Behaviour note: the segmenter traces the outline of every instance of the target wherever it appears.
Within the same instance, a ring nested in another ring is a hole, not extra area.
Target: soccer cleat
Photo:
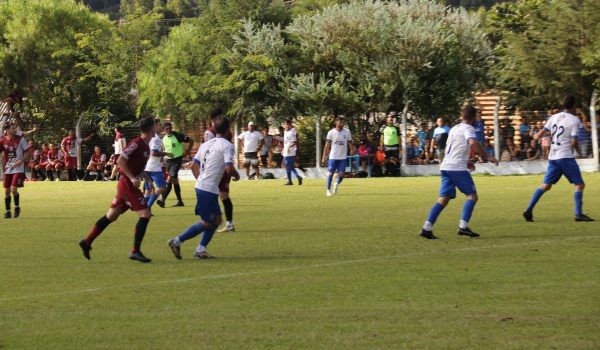
[[[332,194],[333,193],[335,196],[338,192],[338,185],[340,185],[336,182],[335,184],[334,182]]]
[[[578,222],[588,222],[595,221],[595,220],[591,218],[584,214],[577,216],[575,216],[575,221]]]
[[[422,229],[420,236],[425,238],[427,239],[434,240],[432,239],[437,239],[439,238],[435,236],[432,231],[428,230]]]
[[[222,233],[225,232],[234,232],[235,230],[235,226],[232,224],[226,224],[223,228],[217,231],[218,232]]]
[[[156,200],[156,203],[162,208],[166,207],[165,206],[165,201],[163,199],[160,199]]]
[[[136,252],[131,252],[129,255],[129,259],[134,260],[136,260],[143,263],[148,263],[152,261],[152,260],[144,256],[142,252],[140,251]]]
[[[171,207],[183,207],[184,205],[185,204],[181,201],[179,201],[174,205]]]
[[[79,245],[82,250],[84,256],[87,260],[91,260],[90,252],[92,249],[91,245],[89,245],[85,239],[79,242]]]
[[[299,186],[300,184],[301,186],[303,182],[303,178],[302,177],[298,177]]]
[[[293,183],[291,182],[287,182],[285,183],[284,184],[284,185],[289,186],[293,185]]]
[[[168,241],[168,245],[173,253],[174,257],[180,260],[182,257],[180,251],[180,246],[175,244],[175,238],[172,239]]]
[[[327,190],[326,192],[326,196],[328,197],[333,196],[333,194],[331,190]]]
[[[524,211],[523,214],[523,216],[527,222],[534,222],[533,217],[533,216],[532,212],[528,211]]]
[[[459,227],[456,234],[466,236],[473,238],[479,237],[480,236],[479,234],[474,232],[469,228],[468,227],[463,229]]]
[[[8,211],[4,214],[4,218],[7,219],[8,219],[12,217],[12,215],[10,211]]]
[[[18,206],[14,208],[14,213],[13,217],[16,218],[20,216],[20,206],[19,208]]]
[[[215,259],[216,257],[212,255],[205,250],[206,251],[198,252],[196,251],[193,256],[196,259]]]

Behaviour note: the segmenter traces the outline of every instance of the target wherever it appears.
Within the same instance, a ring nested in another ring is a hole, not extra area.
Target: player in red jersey
[[[61,142],[61,149],[63,153],[64,157],[65,168],[68,173],[68,181],[77,181],[77,168],[78,166],[77,149],[81,144],[83,142],[90,140],[93,136],[93,134],[83,139],[76,137],[73,130],[68,130],[68,136],[64,138]]]
[[[42,179],[43,180],[47,179],[47,175],[45,173],[46,168],[48,165],[48,153],[50,150],[47,143],[43,143],[42,146],[40,153],[40,161],[35,167],[36,172],[40,175],[41,175]]]
[[[46,168],[47,180],[54,181],[55,179],[53,175],[53,171],[56,171],[56,181],[60,181],[60,173],[64,168],[64,164],[61,160],[60,156],[60,152],[55,144],[50,144],[50,149],[47,154]]]
[[[152,262],[142,253],[140,248],[151,216],[150,210],[147,206],[140,188],[140,177],[147,181],[154,190],[152,179],[143,171],[150,156],[150,150],[149,145],[150,141],[155,134],[154,119],[148,117],[140,120],[139,125],[142,135],[132,140],[123,151],[118,160],[120,176],[117,187],[117,194],[108,212],[96,222],[87,238],[80,241],[79,244],[85,258],[89,260],[93,241],[105,230],[108,225],[117,220],[118,217],[129,209],[135,211],[139,218],[134,231],[134,243],[132,251],[129,256],[130,259],[145,263]]]
[[[96,181],[102,181],[105,167],[106,163],[106,156],[98,145],[94,147],[94,152],[91,157],[85,173],[84,179],[87,179],[90,171],[96,171]]]
[[[3,186],[5,190],[5,204],[6,212],[4,216],[7,219],[12,217],[11,210],[11,193],[14,200],[14,217],[17,218],[20,214],[20,208],[18,188],[24,186],[25,174],[25,163],[31,154],[31,150],[24,137],[17,135],[17,124],[11,123],[5,126],[6,132],[0,140],[0,153],[4,153],[4,173]]]
[[[29,141],[28,143],[29,147],[32,151],[33,156],[32,157],[28,163],[27,167],[30,171],[31,177],[30,176],[30,181],[36,181],[39,179],[39,175],[36,169],[39,165],[41,161],[41,151],[35,147],[35,143],[33,141]]]

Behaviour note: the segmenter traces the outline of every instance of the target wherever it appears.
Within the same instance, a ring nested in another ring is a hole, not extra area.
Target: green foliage
[[[495,73],[500,88],[511,92],[511,105],[527,109],[540,109],[558,106],[562,97],[569,93],[578,95],[584,105],[589,102],[593,89],[600,87],[598,57],[600,37],[599,25],[600,21],[600,1],[596,0],[543,1],[539,0],[523,0],[513,3],[506,3],[494,6],[487,14],[486,24],[494,43],[499,62],[496,66]]]

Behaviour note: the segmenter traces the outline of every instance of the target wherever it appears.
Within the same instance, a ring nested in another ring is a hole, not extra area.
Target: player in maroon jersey
[[[24,137],[17,135],[17,124],[11,123],[5,126],[5,132],[0,140],[0,153],[4,153],[4,173],[3,186],[5,190],[5,204],[6,212],[4,216],[7,219],[12,217],[11,210],[11,193],[14,200],[14,217],[17,218],[20,214],[20,208],[18,188],[24,186],[25,174],[25,165],[31,154],[31,150]]]
[[[48,153],[50,149],[49,148],[47,143],[43,143],[42,146],[40,153],[40,161],[35,167],[36,172],[42,177],[42,180],[44,180],[48,177],[45,173],[46,168],[48,165]]]
[[[55,144],[50,144],[50,148],[47,154],[46,171],[47,176],[47,180],[54,181],[53,171],[56,171],[56,180],[59,181],[60,179],[60,173],[64,168],[64,164],[60,158],[60,152]]]
[[[139,218],[134,231],[134,246],[128,258],[145,263],[152,262],[141,251],[140,247],[144,237],[151,215],[150,210],[147,206],[140,188],[140,177],[147,181],[154,190],[152,179],[145,173],[144,169],[150,155],[149,143],[155,133],[154,119],[148,117],[140,120],[139,125],[142,135],[132,140],[123,151],[118,159],[120,177],[117,187],[117,194],[108,212],[96,222],[86,239],[81,240],[79,244],[86,259],[91,259],[90,254],[92,247],[92,242],[105,230],[108,225],[117,220],[118,217],[129,209],[135,211]]]
[[[65,167],[68,173],[68,181],[77,181],[77,174],[78,160],[77,149],[81,143],[90,140],[93,136],[93,134],[83,139],[76,137],[73,130],[68,130],[68,136],[64,138],[61,142],[61,149],[63,153],[64,157],[64,161]]]
[[[106,156],[98,145],[94,147],[94,152],[91,157],[85,173],[84,179],[87,179],[89,172],[94,171],[96,172],[96,181],[102,181],[105,167],[106,163]]]

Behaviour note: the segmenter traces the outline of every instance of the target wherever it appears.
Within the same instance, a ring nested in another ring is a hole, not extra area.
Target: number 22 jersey
[[[564,112],[560,112],[550,117],[546,123],[544,128],[551,133],[551,146],[548,159],[553,160],[568,158],[575,158],[576,156],[572,143],[572,138],[577,137],[581,123],[579,119],[570,113]]]

